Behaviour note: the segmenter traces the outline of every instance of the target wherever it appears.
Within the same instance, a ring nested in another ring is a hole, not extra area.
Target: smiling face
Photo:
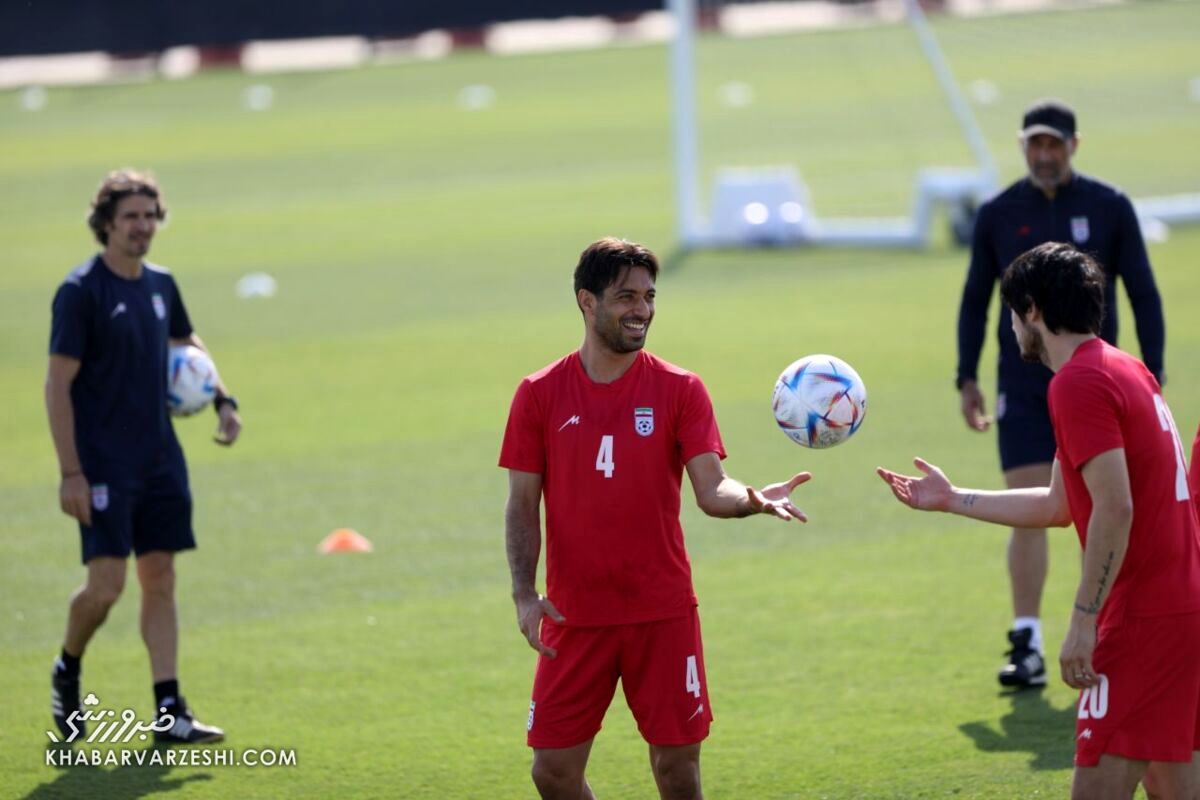
[[[128,259],[140,259],[148,253],[160,216],[159,206],[156,199],[143,194],[133,194],[123,198],[117,203],[112,220],[103,226],[107,236],[106,253]]]
[[[648,270],[640,267],[629,267],[621,272],[616,281],[604,290],[598,298],[588,293],[594,300],[591,305],[591,330],[606,349],[615,354],[633,353],[644,348],[649,326],[654,316],[655,284]]]

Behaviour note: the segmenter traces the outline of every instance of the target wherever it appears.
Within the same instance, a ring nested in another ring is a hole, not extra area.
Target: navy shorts
[[[1035,464],[1052,464],[1056,451],[1056,445],[1049,413],[1045,387],[1028,387],[1001,383],[996,405],[996,414],[1001,465],[1004,471]]]
[[[94,479],[90,477],[92,498],[92,526],[80,525],[83,563],[87,564],[94,556],[128,557],[131,551],[138,555],[153,551],[175,552],[195,548],[192,526],[192,502],[186,467],[180,463],[143,478]]]

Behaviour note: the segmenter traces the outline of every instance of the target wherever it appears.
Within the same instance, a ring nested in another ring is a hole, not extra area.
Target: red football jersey
[[[707,451],[726,457],[708,394],[699,377],[641,350],[630,368],[618,380],[604,385],[590,380],[576,351],[521,381],[513,400],[498,464],[503,468],[542,474],[545,507],[547,595],[571,625],[617,625],[663,619],[686,614],[696,603],[679,515],[681,479],[686,462]]]
[[[1118,624],[1126,615],[1149,616],[1200,610],[1200,537],[1189,491],[1182,443],[1154,378],[1140,361],[1097,338],[1081,345],[1051,381],[1048,398],[1063,479],[1072,516],[1082,545],[1086,547],[1087,529],[1094,505],[1080,470],[1091,458],[1116,448],[1125,448],[1134,512],[1127,553],[1100,616],[1099,625]]]
[[[1190,470],[1190,487],[1193,499],[1195,503],[1198,514],[1200,514],[1200,428],[1198,428],[1191,453]]]

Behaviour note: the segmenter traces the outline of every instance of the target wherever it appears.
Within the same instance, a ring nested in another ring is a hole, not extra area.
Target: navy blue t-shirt
[[[1022,253],[1045,242],[1066,242],[1091,255],[1106,273],[1105,310],[1100,337],[1116,346],[1118,334],[1116,284],[1118,276],[1123,281],[1133,309],[1143,360],[1157,379],[1162,380],[1165,327],[1160,299],[1132,203],[1115,187],[1076,173],[1051,200],[1027,178],[1016,182],[980,207],[973,238],[972,255],[961,303],[958,324],[958,379],[975,379],[986,332],[986,319],[993,289],[1010,263]],[[1020,386],[1044,392],[1053,373],[1043,365],[1023,362],[1011,323],[1011,310],[1003,301],[997,326],[999,341],[999,378],[1001,391]]]
[[[166,269],[146,262],[140,278],[130,280],[116,275],[98,255],[71,272],[59,288],[53,301],[50,353],[79,359],[82,364],[70,390],[74,408],[76,447],[88,480],[141,477],[182,461],[182,453],[172,427],[166,400],[169,338],[187,338],[193,330],[174,279]]]

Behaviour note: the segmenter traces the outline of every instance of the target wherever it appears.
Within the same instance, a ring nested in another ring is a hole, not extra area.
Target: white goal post
[[[716,171],[712,187],[701,186],[701,150],[696,107],[696,0],[665,0],[675,28],[670,51],[670,78],[676,234],[682,249],[793,245],[827,245],[860,247],[923,248],[930,244],[937,212],[942,208],[969,227],[970,219],[962,219],[999,188],[998,173],[984,137],[917,0],[902,0],[906,19],[969,148],[974,168],[925,167],[915,177],[909,216],[882,218],[851,217],[823,218],[816,216],[808,189],[798,171],[792,167],[722,168]],[[1162,239],[1169,224],[1200,222],[1200,193],[1133,199],[1147,238]],[[964,231],[956,228],[955,235],[962,241]]]

